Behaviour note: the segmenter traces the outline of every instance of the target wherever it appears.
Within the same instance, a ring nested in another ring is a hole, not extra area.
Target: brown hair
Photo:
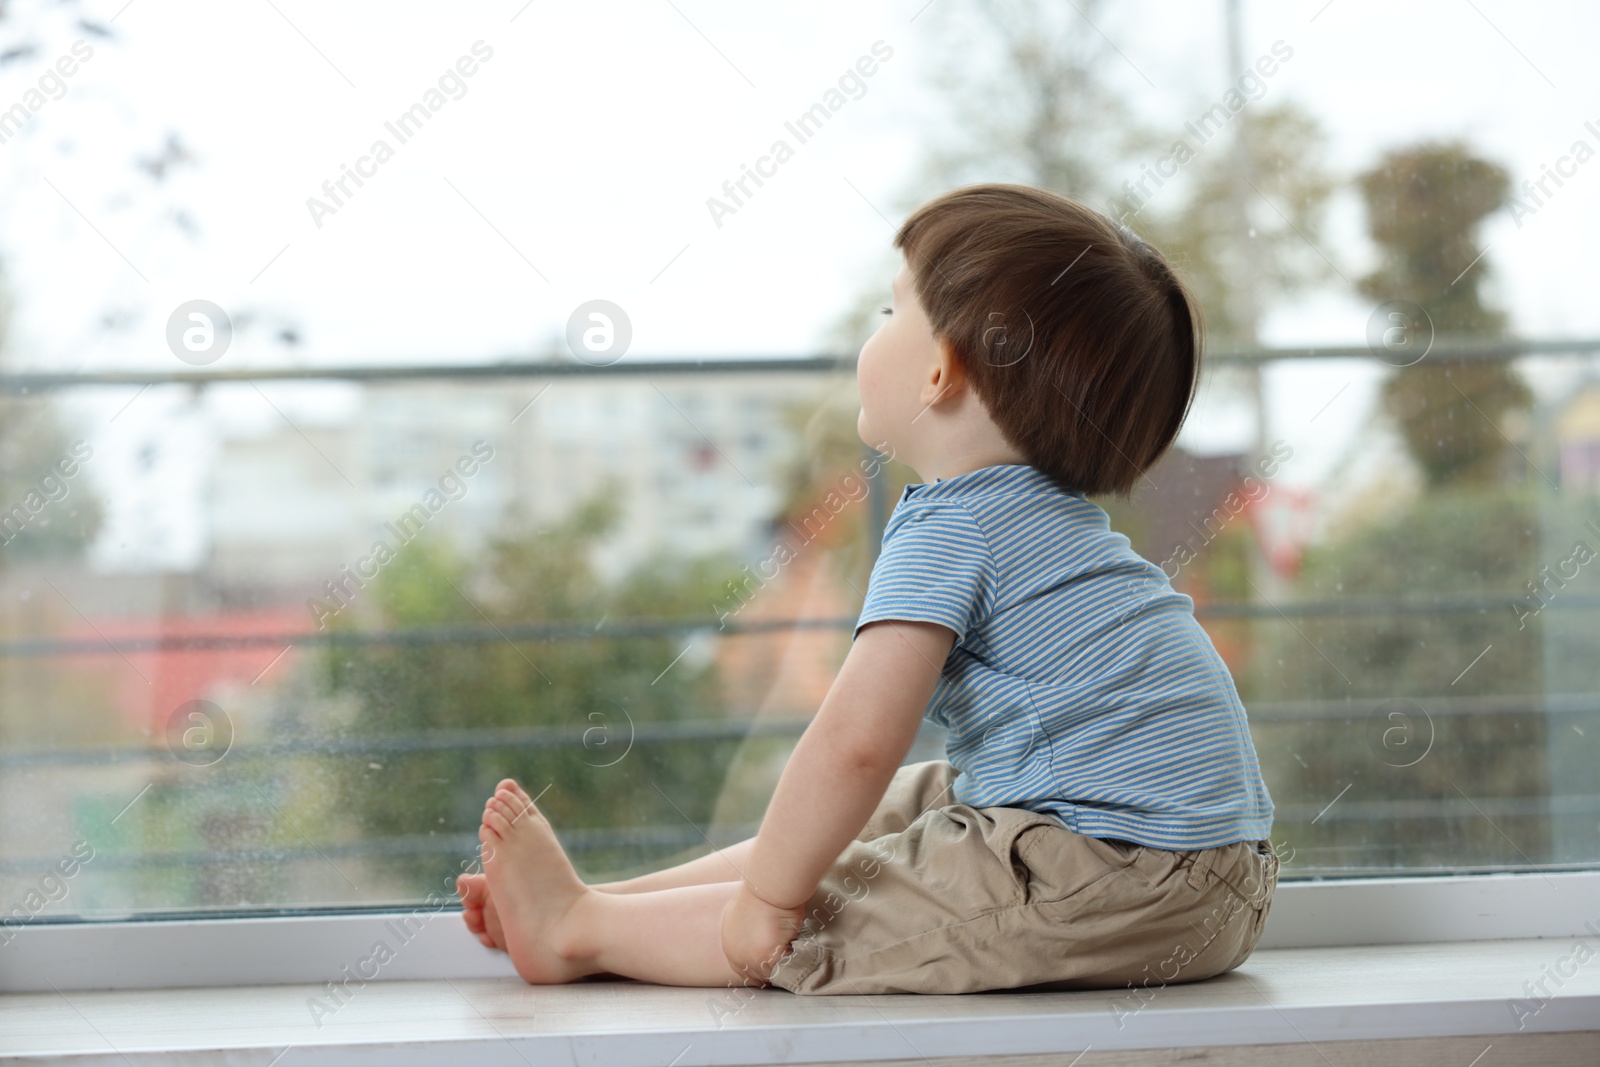
[[[1162,255],[1126,227],[1065,196],[1027,186],[989,183],[956,188],[922,205],[902,224],[893,242],[904,254],[934,337],[950,342],[980,401],[1008,442],[1029,462],[1067,489],[1087,494],[1126,493],[1172,443],[1193,401],[1199,374],[1202,334],[1198,305]]]

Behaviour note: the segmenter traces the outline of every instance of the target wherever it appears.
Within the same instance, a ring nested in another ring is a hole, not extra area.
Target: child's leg
[[[727,881],[632,893],[599,892],[581,883],[549,825],[519,785],[509,779],[502,781],[486,807],[480,834],[486,878],[504,933],[505,945],[521,977],[534,984],[556,984],[606,972],[660,984],[716,987],[741,979],[721,953],[721,912],[737,888],[737,882]]]
[[[620,881],[594,884],[591,888],[606,892],[627,894],[727,881],[739,881],[755,839],[751,838],[667,869]],[[464,874],[457,878],[457,889],[462,901],[464,922],[485,946],[504,950],[505,944],[497,909],[484,874]]]
[[[947,761],[932,761],[903,767],[881,805],[859,835],[861,840],[869,840],[885,834],[901,832],[925,810],[953,802],[950,792],[955,772]],[[664,870],[616,882],[596,884],[591,888],[611,893],[637,893],[741,879],[754,842],[753,838]],[[494,899],[484,874],[468,874],[457,878],[457,889],[463,903],[463,916],[466,926],[485,946],[505,950],[506,944]]]

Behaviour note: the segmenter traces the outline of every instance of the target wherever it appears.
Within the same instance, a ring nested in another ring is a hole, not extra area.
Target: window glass
[[[1600,13],[1574,1],[1540,21],[1505,3],[1457,20],[1353,2],[1289,9],[1263,2],[1016,4],[697,5],[395,13],[371,4],[247,15],[206,4],[141,4],[100,15],[27,0],[0,8],[0,807],[0,902],[9,920],[396,904],[426,899],[473,862],[483,799],[505,775],[528,785],[586,878],[633,875],[753,834],[786,758],[842,663],[889,510],[917,473],[859,441],[854,356],[893,305],[894,230],[919,202],[969,181],[1020,181],[1081,199],[1164,251],[1194,294],[1207,331],[1206,372],[1184,433],[1130,497],[1099,499],[1115,527],[1184,594],[1233,675],[1277,812],[1271,839],[1290,878],[1566,869],[1600,864],[1600,323],[1583,234],[1599,229],[1597,71],[1579,46],[1600,33]],[[943,738],[929,725],[907,759],[940,758]]]

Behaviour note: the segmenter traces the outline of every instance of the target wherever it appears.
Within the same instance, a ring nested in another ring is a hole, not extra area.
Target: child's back
[[[920,620],[945,624],[958,636],[926,714],[948,730],[947,757],[959,771],[953,797],[975,807],[1005,805],[1052,813],[1080,835],[1117,838],[1165,849],[1205,848],[1269,836],[1272,810],[1232,678],[1192,612],[1190,598],[1174,591],[1161,569],[1133,552],[1126,537],[1110,530],[1104,510],[1028,465],[995,465],[929,484],[908,486],[889,522],[857,628],[879,619]]]

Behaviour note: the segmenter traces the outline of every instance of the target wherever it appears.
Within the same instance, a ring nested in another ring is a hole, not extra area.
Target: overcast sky
[[[487,361],[524,356],[559,339],[574,306],[599,297],[622,305],[633,323],[630,356],[813,354],[846,306],[882,271],[904,191],[937,135],[939,104],[929,73],[956,61],[929,30],[943,1],[748,4],[679,0],[577,5],[254,2],[222,5],[164,0],[84,4],[85,17],[113,26],[114,41],[75,28],[73,5],[14,4],[6,41],[31,26],[41,51],[0,65],[0,110],[18,101],[81,38],[94,52],[0,153],[0,252],[15,305],[8,354],[12,366],[51,368],[150,366],[182,370],[163,342],[172,309],[197,297],[216,302],[244,323],[225,359],[229,367],[380,361]],[[1389,149],[1427,138],[1463,137],[1522,182],[1584,140],[1600,150],[1600,73],[1589,54],[1600,35],[1600,10],[1588,3],[1440,0],[1430,3],[1245,1],[1248,58],[1283,39],[1295,52],[1271,81],[1270,97],[1302,102],[1329,130],[1332,166],[1349,178]],[[1526,336],[1600,336],[1591,238],[1600,231],[1600,159],[1593,159],[1521,226],[1503,211],[1485,227],[1487,294]],[[1176,132],[1232,80],[1223,63],[1222,2],[1129,2],[1096,21],[1127,62],[1115,74],[1136,112]],[[1369,406],[1377,368],[1351,364],[1285,369],[1272,377],[1273,434],[1298,442],[1305,461],[1284,477],[1310,484],[1328,473]],[[719,228],[705,203],[785,132],[784,123],[815,103],[878,42],[893,53],[836,116]],[[1273,309],[1266,328],[1270,343],[1360,343],[1371,307],[1344,288]],[[131,455],[142,436],[177,454],[197,450],[166,401],[152,392],[102,435],[111,452]],[[403,144],[386,127],[476,48],[476,65],[422,130]],[[395,152],[319,226],[306,205],[382,137]],[[1372,264],[1355,198],[1346,193],[1335,206],[1326,251],[1351,274]],[[1198,447],[1238,447],[1244,424],[1219,402],[1201,409],[1187,438]],[[188,153],[157,183],[134,160],[156,158],[174,133]],[[175,485],[198,475],[177,457],[148,475]],[[280,387],[291,411],[315,419],[317,397]],[[127,495],[129,472],[107,464],[97,476]],[[283,325],[300,335],[298,348],[273,339]],[[126,394],[99,398],[113,412]]]

